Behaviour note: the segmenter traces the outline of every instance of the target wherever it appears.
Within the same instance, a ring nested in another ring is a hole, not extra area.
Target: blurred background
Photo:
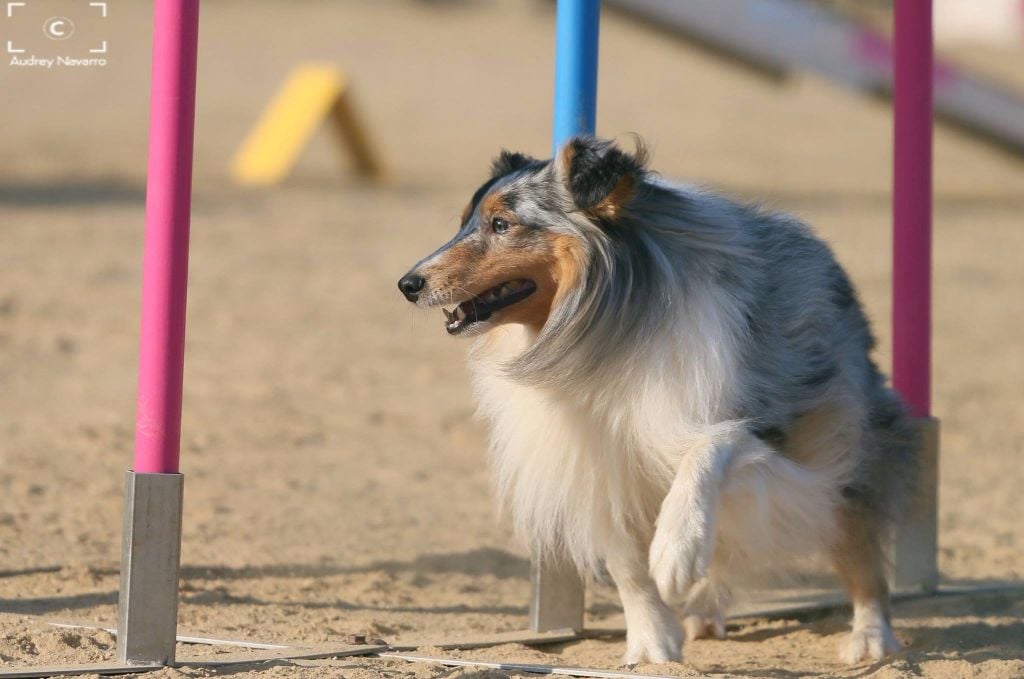
[[[535,0],[204,0],[201,19],[182,466],[186,482],[182,623],[212,633],[310,642],[365,629],[377,635],[495,631],[523,627],[528,591],[526,556],[491,510],[483,430],[474,419],[463,357],[468,344],[447,338],[441,316],[411,310],[394,289],[398,276],[453,233],[462,208],[502,147],[546,157],[550,152],[555,3]],[[0,15],[0,46],[8,46],[0,73],[0,661],[86,660],[109,652],[110,639],[97,632],[70,641],[23,619],[27,615],[111,621],[116,600],[123,473],[131,461],[148,118],[151,10],[147,2],[108,0],[103,11],[83,0],[25,0]],[[607,4],[602,20],[598,116],[600,136],[639,134],[649,143],[657,172],[799,214],[829,240],[859,287],[880,340],[877,360],[889,368],[891,105],[802,68],[779,78]],[[941,124],[935,134],[935,413],[942,421],[940,565],[946,583],[1019,583],[1024,574],[1023,353],[1024,156],[1004,143]],[[249,132],[294,69],[307,62],[332,65],[348,76],[350,101],[388,174],[384,182],[363,178],[329,125],[321,126],[281,184],[259,188],[236,186],[228,168]],[[906,609],[915,663],[936,674],[951,648],[972,662],[994,662],[1010,677],[1024,651],[1024,598],[1009,593],[940,608]],[[936,0],[939,54],[965,73],[1024,98],[1024,6],[1013,0]],[[810,672],[830,668],[839,619],[789,624],[762,621],[764,645],[697,645],[689,658],[706,671],[745,657],[751,671],[782,661]],[[892,3],[847,0],[809,4],[886,35]],[[616,663],[617,642],[591,642],[566,650],[578,663]],[[618,613],[614,591],[596,586],[587,603],[592,620]],[[56,42],[40,28],[53,16],[72,19],[75,33]],[[77,66],[21,62],[63,53],[95,61]],[[798,660],[786,653],[790,641],[810,650]]]

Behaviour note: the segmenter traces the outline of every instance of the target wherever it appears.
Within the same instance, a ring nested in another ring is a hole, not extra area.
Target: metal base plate
[[[125,499],[120,592],[118,613],[117,658],[122,663],[164,665],[173,663],[175,650],[182,518],[183,478],[181,474],[138,473],[128,470],[125,480]]]
[[[535,554],[531,562],[531,597],[529,609],[529,628],[535,632],[544,632],[569,628],[578,630],[583,628],[583,618],[585,603],[585,585],[576,567],[567,559],[558,559],[545,555]]]

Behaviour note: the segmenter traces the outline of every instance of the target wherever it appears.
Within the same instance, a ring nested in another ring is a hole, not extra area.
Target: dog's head
[[[590,229],[604,229],[615,223],[633,198],[644,173],[643,148],[635,154],[626,153],[611,142],[581,136],[566,143],[552,160],[540,160],[518,153],[502,152],[492,165],[491,176],[475,192],[464,211],[455,237],[416,265],[397,283],[406,299],[424,308],[438,306],[444,309],[447,332],[452,335],[475,334],[505,323],[522,323],[539,330],[561,298],[581,283],[590,254],[584,234]]]

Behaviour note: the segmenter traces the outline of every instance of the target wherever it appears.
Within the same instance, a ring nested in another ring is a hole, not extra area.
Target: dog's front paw
[[[683,633],[679,623],[674,616],[668,615],[650,625],[630,627],[627,632],[627,649],[622,662],[627,665],[633,665],[647,662],[652,663],[660,663],[682,660],[682,653]]]
[[[841,644],[839,654],[841,660],[849,664],[855,664],[865,660],[881,660],[884,656],[902,649],[901,645],[892,632],[888,625],[869,627],[853,631]]]
[[[708,517],[700,510],[675,513],[667,518],[663,509],[652,541],[649,554],[649,570],[662,598],[669,603],[680,603],[684,601],[694,583],[706,576],[711,554],[711,539]]]

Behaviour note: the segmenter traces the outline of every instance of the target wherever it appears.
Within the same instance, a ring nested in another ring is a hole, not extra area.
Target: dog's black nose
[[[419,292],[422,290],[426,283],[425,279],[421,276],[413,274],[408,274],[399,280],[398,285],[399,289],[409,302],[416,302]]]

